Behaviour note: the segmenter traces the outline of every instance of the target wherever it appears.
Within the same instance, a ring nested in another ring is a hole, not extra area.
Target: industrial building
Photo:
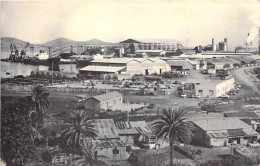
[[[155,73],[160,74],[164,72],[169,71],[171,70],[170,66],[163,60],[159,58],[111,58],[109,59],[103,59],[95,60],[91,61],[90,65],[83,68],[79,70],[80,74],[82,75],[86,75],[107,74],[112,73],[119,74],[126,74],[131,75],[140,74],[147,75]]]
[[[209,79],[200,79],[188,80],[184,85],[180,94],[186,94],[188,98],[189,97],[194,97],[196,96],[213,98],[215,97],[219,97],[225,94],[235,87],[234,82],[234,78],[231,78],[227,80],[211,79],[207,78]]]
[[[163,50],[136,50],[135,53],[137,57],[144,57],[142,56],[147,55],[147,57],[164,57],[166,54],[167,53]]]
[[[255,141],[259,138],[259,134],[254,130],[251,127],[251,126],[240,120],[236,118],[204,118],[202,119],[195,119],[190,121],[194,123],[196,129],[195,130],[195,134],[193,137],[193,142],[199,145],[205,146],[208,147],[227,146],[233,144],[238,144],[245,145],[250,142]]]
[[[119,45],[125,49],[125,53],[130,54],[134,54],[136,50],[165,50],[163,51],[171,50],[175,50],[177,49],[177,45],[175,44],[169,43],[145,42],[140,42],[136,40],[132,39],[129,39],[119,42]]]
[[[112,93],[108,93],[91,97],[86,100],[85,103],[85,109],[88,110],[92,110],[96,111],[103,110],[107,110],[113,106],[122,104],[123,99],[123,95],[117,92],[110,92]]]
[[[171,68],[171,71],[176,71],[181,72],[182,75],[189,75],[191,70],[195,69],[194,68],[192,64],[187,61],[189,60],[168,60],[167,62]]]

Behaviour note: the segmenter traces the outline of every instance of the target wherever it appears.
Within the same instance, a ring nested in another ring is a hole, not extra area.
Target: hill
[[[91,39],[91,40],[83,42],[84,44],[88,44],[101,45],[111,45],[114,43],[106,42],[96,39]]]
[[[10,44],[14,43],[16,46],[18,50],[20,50],[24,48],[27,42],[24,41],[16,38],[8,37],[4,37],[2,38],[1,39],[1,52],[9,52],[10,50]]]
[[[65,38],[57,38],[57,39],[49,41],[50,42],[43,43],[43,45],[54,47],[59,47],[71,45],[77,44],[79,42]]]

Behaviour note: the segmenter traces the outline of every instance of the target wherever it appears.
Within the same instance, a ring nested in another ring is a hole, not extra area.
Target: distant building
[[[189,60],[168,60],[167,62],[171,68],[171,71],[177,71],[181,72],[182,75],[189,75],[191,70],[193,70],[194,66],[189,62],[187,61]]]
[[[177,49],[174,54],[174,56],[179,56],[183,54],[186,55],[191,55],[195,54],[195,49],[193,48],[179,48],[181,49]]]
[[[163,50],[136,50],[135,53],[137,57],[143,56],[144,52],[148,57],[164,57],[166,54],[167,53]]]
[[[123,99],[123,95],[117,92],[112,92],[108,93],[91,97],[86,100],[85,103],[85,109],[88,110],[93,110],[97,111],[102,110],[107,110],[113,106],[122,104]]]
[[[135,54],[133,53],[137,50],[162,50],[166,51],[168,50],[175,51],[177,47],[177,45],[172,43],[159,43],[151,42],[142,42],[132,39],[129,39],[119,42],[119,45],[123,47],[125,49],[125,53],[128,54]]]
[[[196,128],[194,133],[193,142],[199,145],[206,146],[206,147],[225,146],[232,144],[238,144],[245,145],[250,142],[255,141],[259,138],[259,134],[255,131],[249,125],[242,121],[238,119],[228,118],[208,118],[206,119],[197,119],[191,120],[194,124]]]

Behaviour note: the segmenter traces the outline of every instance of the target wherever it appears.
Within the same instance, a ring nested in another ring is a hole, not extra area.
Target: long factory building
[[[89,65],[79,70],[81,74],[86,75],[107,74],[111,73],[120,74],[124,74],[133,75],[138,74],[149,75],[155,73],[159,74],[171,70],[171,67],[163,60],[159,58],[112,58],[108,59],[98,59],[91,61]]]

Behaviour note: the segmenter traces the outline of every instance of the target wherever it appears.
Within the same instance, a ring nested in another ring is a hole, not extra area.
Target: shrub
[[[250,166],[255,164],[252,160],[246,157],[241,156],[229,155],[223,158],[225,159],[222,160],[211,160],[207,162],[200,165],[201,166],[239,166],[237,165],[242,166]]]
[[[52,156],[51,155],[48,151],[44,151],[41,156],[41,157],[43,160],[44,161],[50,163],[52,160]]]

